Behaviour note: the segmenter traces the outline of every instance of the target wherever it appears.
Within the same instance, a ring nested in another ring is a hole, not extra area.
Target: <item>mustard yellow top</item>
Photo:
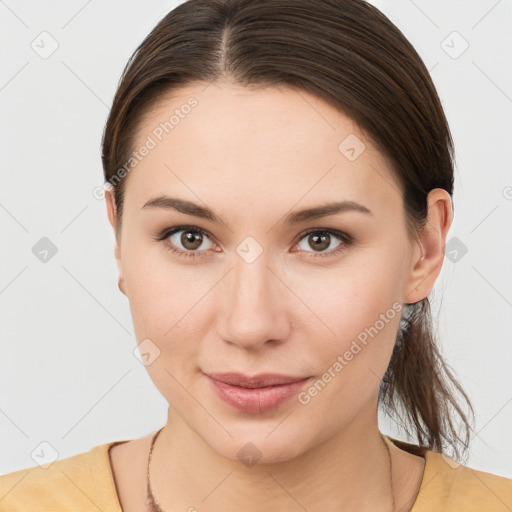
[[[111,446],[126,441],[115,441],[94,447],[89,451],[56,461],[45,469],[37,465],[27,469],[16,471],[0,476],[0,512],[83,512],[87,511],[122,512],[118,497],[108,451]],[[512,480],[504,477],[476,470],[463,465],[444,455],[386,436],[386,438],[400,448],[425,458],[426,462],[421,487],[411,512],[512,512]]]

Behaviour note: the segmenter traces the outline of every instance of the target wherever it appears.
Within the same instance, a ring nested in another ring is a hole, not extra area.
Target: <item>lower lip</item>
[[[222,400],[229,405],[241,411],[251,413],[263,413],[275,409],[287,401],[299,392],[310,379],[308,378],[292,383],[251,389],[227,384],[226,383],[214,380],[209,377],[207,378],[212,384],[215,391]]]

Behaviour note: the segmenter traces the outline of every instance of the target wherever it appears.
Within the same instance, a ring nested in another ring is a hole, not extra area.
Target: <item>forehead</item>
[[[196,83],[172,92],[159,100],[140,122],[133,150],[150,147],[131,170],[127,182],[125,204],[140,208],[151,197],[166,194],[205,202],[214,209],[223,207],[226,201],[239,206],[238,213],[252,215],[255,210],[290,209],[294,204],[307,205],[329,200],[351,200],[389,211],[392,207],[398,212],[402,207],[401,191],[387,160],[349,117],[315,96],[303,91],[286,87],[248,88],[226,81],[209,84]]]

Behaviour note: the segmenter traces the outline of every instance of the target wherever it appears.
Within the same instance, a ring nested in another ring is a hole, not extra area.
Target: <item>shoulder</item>
[[[79,511],[102,509],[104,504],[104,490],[111,488],[112,473],[108,464],[108,447],[115,443],[107,443],[94,447],[90,450],[54,462],[47,467],[35,466],[13,472],[0,476],[0,512],[10,512],[31,510],[48,511],[72,510]]]
[[[512,479],[483,471],[477,470],[459,463],[451,457],[392,437],[386,436],[395,446],[409,453],[423,457],[425,461],[424,472],[421,482],[420,488],[410,512],[508,512],[512,511]]]
[[[512,510],[512,479],[479,470],[460,464],[449,456],[432,451],[426,451],[425,455],[426,461],[425,472],[418,497],[411,512],[421,512],[429,510],[468,512],[495,512]]]

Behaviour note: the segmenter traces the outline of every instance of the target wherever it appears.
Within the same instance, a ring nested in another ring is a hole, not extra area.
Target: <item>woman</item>
[[[511,510],[512,480],[463,466],[458,450],[469,446],[471,427],[453,387],[471,411],[469,400],[441,358],[431,331],[428,296],[441,270],[447,234],[453,219],[453,147],[449,128],[432,81],[418,54],[397,28],[375,8],[361,0],[189,0],[168,14],[141,44],[126,67],[105,128],[103,146],[107,215],[115,234],[120,290],[128,297],[142,360],[156,386],[169,403],[167,423],[144,438],[112,442],[55,463],[46,469],[32,468],[0,477],[0,510],[219,511],[303,510],[428,511]],[[381,434],[377,424],[379,405],[413,431],[417,446]]]

